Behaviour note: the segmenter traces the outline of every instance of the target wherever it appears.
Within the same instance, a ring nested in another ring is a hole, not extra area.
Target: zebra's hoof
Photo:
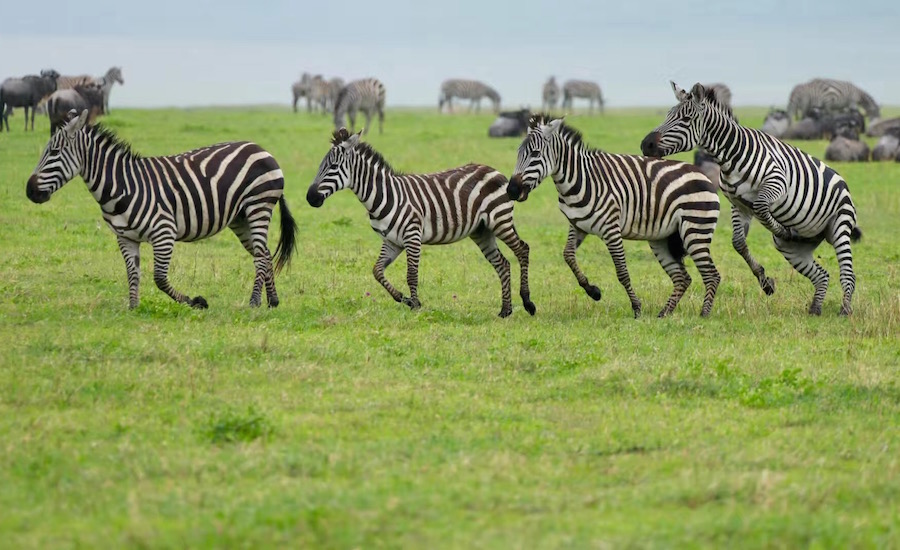
[[[261,300],[251,300],[249,304],[250,307],[252,308],[256,308],[260,307],[261,303]]]
[[[850,316],[852,313],[852,307],[848,306],[842,306],[840,312],[840,316]]]
[[[417,298],[404,297],[402,299],[402,303],[408,306],[413,310],[418,309],[422,306],[420,302]]]
[[[642,309],[640,304],[632,305],[633,309],[634,319],[636,319],[640,318]]]
[[[504,318],[509,317],[512,313],[512,308],[510,307],[505,307],[503,308],[502,308],[499,314],[498,313],[499,317]]]
[[[767,277],[760,281],[761,287],[765,294],[769,296],[774,295],[776,287],[775,281],[772,277]]]
[[[808,311],[809,315],[821,316],[822,310],[821,304],[811,304]]]
[[[277,298],[272,298],[268,300],[268,307],[271,308],[276,308],[278,307],[280,302],[278,298],[276,297]]]
[[[208,304],[206,300],[202,296],[198,296],[193,298],[190,304],[192,308],[197,309],[208,309]]]
[[[671,312],[672,311],[667,308],[665,308],[660,311],[657,318],[664,318],[668,316]]]
[[[534,303],[532,301],[528,300],[523,302],[524,307],[529,314],[533,316],[535,315],[536,311],[536,307]]]
[[[601,291],[598,286],[593,285],[589,285],[584,288],[589,297],[596,301],[601,300],[602,295]]]

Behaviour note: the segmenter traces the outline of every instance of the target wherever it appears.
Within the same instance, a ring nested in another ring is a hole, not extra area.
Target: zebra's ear
[[[685,90],[678,87],[674,81],[670,81],[671,86],[674,93],[677,101],[681,102],[687,94]]]
[[[84,127],[88,117],[88,111],[86,108],[78,117],[74,117],[75,110],[73,109],[69,112],[71,120],[66,125],[64,129],[68,138],[72,139],[78,131],[79,132]]]
[[[695,103],[701,103],[706,95],[706,91],[703,85],[698,82],[692,87],[691,94],[692,98]]]
[[[355,147],[359,142],[361,136],[361,132],[352,134],[344,141],[344,145],[346,149],[351,149]]]
[[[545,133],[547,135],[559,133],[559,131],[564,121],[563,117],[551,121],[545,125],[546,130]]]

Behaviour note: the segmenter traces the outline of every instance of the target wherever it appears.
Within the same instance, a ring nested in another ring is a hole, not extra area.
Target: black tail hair
[[[277,273],[290,264],[291,257],[295,251],[297,227],[296,223],[291,213],[283,196],[279,200],[280,215],[281,237],[274,254],[275,262],[275,272]]]
[[[679,260],[685,257],[686,253],[683,242],[678,232],[676,231],[669,236],[667,240],[667,245],[670,252],[675,259]]]
[[[858,226],[852,229],[850,235],[851,242],[858,242],[862,237],[862,232],[859,228]]]

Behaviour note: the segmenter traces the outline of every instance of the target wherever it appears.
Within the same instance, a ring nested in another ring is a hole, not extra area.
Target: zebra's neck
[[[132,188],[128,174],[132,172],[135,159],[133,153],[126,147],[102,132],[95,130],[80,132],[78,143],[82,161],[80,175],[94,198],[104,209],[111,202],[117,202],[123,198],[132,194]]]
[[[557,165],[555,169],[550,175],[553,179],[561,196],[580,195],[583,191],[586,180],[586,165],[591,162],[591,157],[603,152],[586,148],[579,136],[570,135],[562,132],[554,144],[557,154]]]
[[[707,103],[706,115],[704,119],[705,129],[700,138],[698,145],[708,152],[716,161],[719,165],[732,164],[735,159],[741,156],[743,149],[741,145],[746,139],[746,129],[742,128],[733,118],[714,105]]]
[[[394,200],[388,200],[389,197],[396,197],[400,196],[399,190],[401,177],[394,173],[393,169],[384,162],[377,159],[361,156],[351,166],[351,182],[349,187],[356,195],[373,217],[383,217],[381,210],[387,205],[393,204]]]

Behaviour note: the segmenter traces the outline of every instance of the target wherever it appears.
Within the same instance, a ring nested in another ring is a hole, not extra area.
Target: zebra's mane
[[[363,158],[372,163],[377,164],[383,167],[389,172],[395,175],[403,175],[403,173],[395,170],[379,151],[373,148],[369,143],[360,141],[356,145],[355,150],[361,154]],[[351,133],[344,128],[342,128],[333,132],[331,143],[334,146],[339,145],[351,137]]]
[[[716,94],[715,89],[710,87],[711,88],[705,88],[705,98],[708,102],[717,107],[729,117],[736,120],[732,110],[730,106],[720,103]]]
[[[601,149],[592,147],[585,142],[581,132],[563,122],[559,132],[566,142],[573,146],[583,149],[588,152],[603,152]],[[554,120],[549,114],[540,113],[532,116],[529,122],[529,128],[534,129],[541,125],[547,124]]]
[[[91,136],[96,137],[98,141],[109,143],[113,147],[121,151],[132,158],[137,159],[143,158],[141,154],[133,150],[132,145],[120,137],[111,129],[101,124],[96,124],[85,127],[86,132]]]

